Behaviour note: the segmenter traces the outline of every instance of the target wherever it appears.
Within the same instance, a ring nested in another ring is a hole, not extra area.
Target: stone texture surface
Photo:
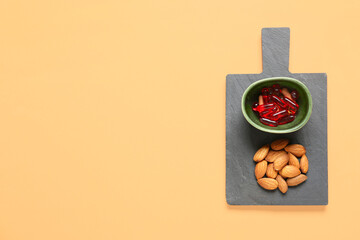
[[[292,73],[288,72],[289,54],[289,44],[290,32],[289,28],[263,28],[262,34],[263,70],[262,74],[228,74],[226,80],[226,199],[228,204],[233,205],[328,205],[327,150],[327,77],[325,73]],[[309,89],[313,98],[313,112],[309,121],[302,129],[294,133],[279,135],[261,132],[250,125],[243,116],[241,110],[241,97],[246,88],[255,81],[269,77],[280,77],[278,76],[296,78],[304,83]],[[255,164],[252,159],[254,152],[262,145],[270,142],[280,137],[288,137],[292,143],[300,143],[306,146],[309,163],[308,181],[294,188],[290,187],[288,192],[284,195],[279,191],[267,191],[258,186],[254,174],[254,168]]]

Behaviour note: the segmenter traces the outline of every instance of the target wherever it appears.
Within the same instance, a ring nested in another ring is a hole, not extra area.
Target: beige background
[[[360,233],[358,222],[360,194],[359,187],[360,162],[358,155],[360,130],[358,126],[360,31],[360,1],[208,1],[202,0],[180,1],[94,1],[9,0],[0,2],[0,161],[0,240],[127,239],[278,239],[288,235],[293,239],[345,238],[352,239]],[[291,27],[290,72],[328,72],[329,150],[329,205],[325,207],[229,207],[225,200],[225,76],[229,73],[261,73],[261,31],[263,27]]]

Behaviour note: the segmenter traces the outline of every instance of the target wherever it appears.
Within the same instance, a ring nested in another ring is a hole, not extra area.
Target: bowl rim
[[[291,133],[296,131],[302,128],[309,120],[312,113],[313,103],[311,94],[305,84],[294,78],[288,77],[269,77],[271,78],[266,78],[256,81],[248,86],[244,93],[243,92],[241,107],[242,105],[242,113],[245,118],[251,125],[259,130],[270,133],[280,134]],[[270,129],[264,128],[251,120],[246,113],[245,108],[245,97],[251,89],[255,86],[264,82],[270,81],[271,80],[286,80],[292,82],[293,82],[302,86],[306,93],[309,97],[308,106],[309,104],[309,109],[304,120],[297,125],[293,127],[292,128],[279,130],[275,129]]]

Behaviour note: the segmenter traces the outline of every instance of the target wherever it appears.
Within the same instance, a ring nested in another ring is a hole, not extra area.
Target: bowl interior
[[[286,133],[293,132],[300,129],[303,125],[304,126],[310,117],[312,109],[312,100],[310,92],[304,84],[297,80],[292,78],[282,77],[277,78],[271,78],[260,80],[252,84],[244,93],[242,101],[243,114],[250,124],[259,129],[263,131],[274,133]],[[279,127],[271,127],[263,124],[259,121],[259,117],[257,113],[252,110],[253,103],[258,102],[258,97],[263,87],[269,87],[274,84],[279,84],[281,88],[286,87],[290,92],[294,89],[298,91],[299,95],[297,101],[299,105],[299,110],[297,111],[295,120],[293,122],[277,126]]]

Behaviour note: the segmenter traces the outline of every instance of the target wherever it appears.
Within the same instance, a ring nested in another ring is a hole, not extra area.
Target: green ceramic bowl
[[[280,134],[290,133],[298,130],[302,128],[308,121],[311,115],[312,111],[312,98],[310,93],[307,87],[301,82],[293,78],[283,77],[275,77],[273,78],[268,78],[257,81],[250,85],[245,91],[242,97],[242,112],[246,120],[253,126],[258,129],[262,131],[271,133]],[[257,113],[252,110],[253,103],[258,102],[258,97],[263,87],[267,87],[271,86],[276,83],[281,85],[282,89],[284,86],[290,90],[296,89],[299,94],[297,101],[299,105],[299,109],[296,114],[296,117],[294,121],[277,127],[272,127],[262,124],[259,120]]]

